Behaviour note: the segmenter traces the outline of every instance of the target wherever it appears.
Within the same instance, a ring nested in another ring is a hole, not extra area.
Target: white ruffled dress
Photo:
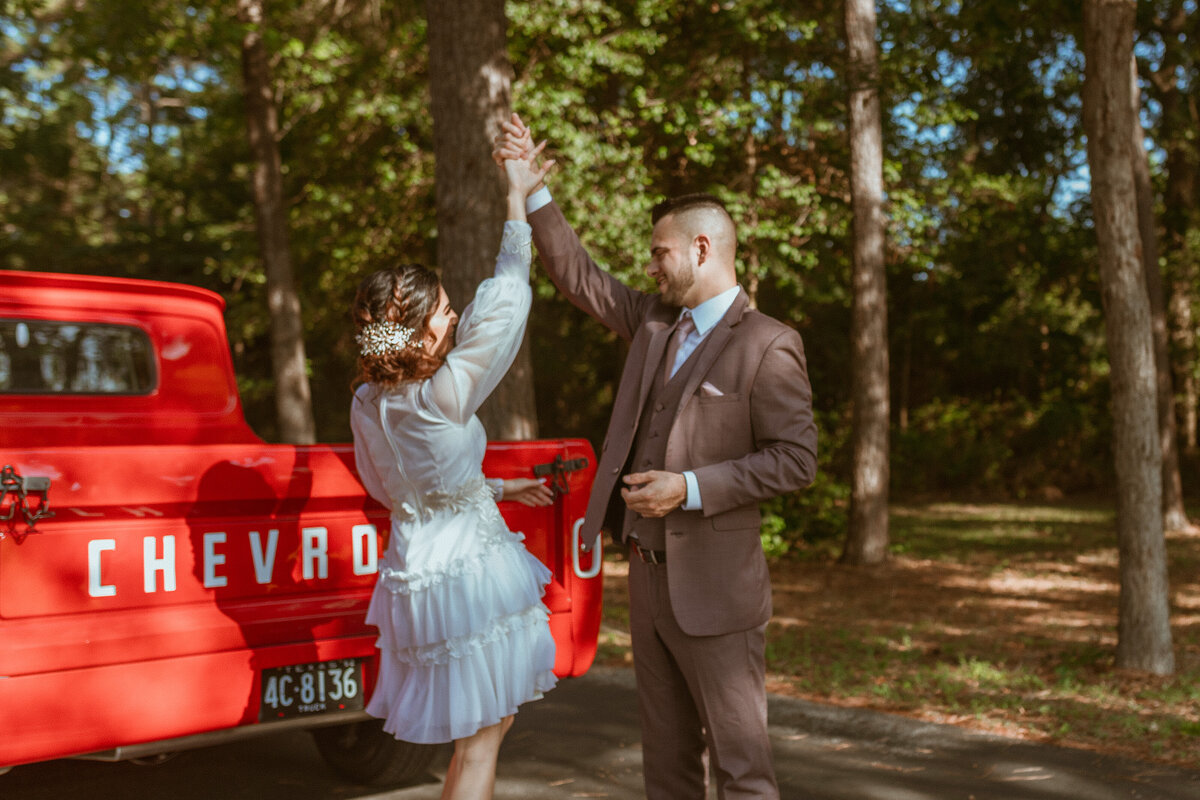
[[[526,223],[509,221],[505,227],[494,276],[482,282],[458,324],[457,343],[432,378],[386,390],[368,383],[357,390],[350,414],[358,472],[368,492],[391,510],[391,532],[366,619],[379,628],[380,676],[366,712],[385,720],[384,729],[402,741],[437,744],[465,737],[499,721],[556,685],[553,669],[555,649],[542,596],[552,573],[523,546],[523,535],[508,530],[481,470],[487,438],[475,412],[504,376],[516,356],[531,304],[529,280],[531,230]]]

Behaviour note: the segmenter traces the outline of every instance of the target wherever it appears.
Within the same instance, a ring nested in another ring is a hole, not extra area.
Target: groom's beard
[[[670,305],[678,307],[683,307],[683,299],[695,284],[695,268],[689,265],[687,271],[681,271],[674,276],[666,276],[660,291],[663,301]]]

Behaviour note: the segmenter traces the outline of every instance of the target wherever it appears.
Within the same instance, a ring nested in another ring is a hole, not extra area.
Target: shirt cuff
[[[531,214],[549,204],[553,199],[549,191],[548,187],[544,186],[534,192],[526,198],[526,213]]]
[[[683,474],[687,489],[687,496],[681,508],[682,510],[691,511],[702,510],[702,504],[698,482],[694,473],[690,471],[684,471]]]
[[[503,479],[497,478],[491,478],[489,479],[484,479],[486,484],[493,494],[493,499],[497,502],[503,499]]]

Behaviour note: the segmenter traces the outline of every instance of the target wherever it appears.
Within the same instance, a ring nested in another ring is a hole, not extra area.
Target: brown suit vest
[[[667,368],[665,356],[643,408],[631,455],[627,462],[628,472],[639,472],[664,469],[667,442],[688,378],[699,360],[696,356],[704,349],[711,337],[705,337],[669,381],[663,383]],[[654,550],[665,550],[665,518],[644,518],[626,508],[624,518],[623,532],[626,542],[631,535],[636,537],[642,547]]]

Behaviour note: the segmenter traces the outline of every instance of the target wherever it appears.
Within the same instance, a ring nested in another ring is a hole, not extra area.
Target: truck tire
[[[318,750],[325,761],[339,775],[362,785],[387,786],[411,782],[424,775],[439,746],[409,743],[397,740],[382,729],[383,720],[370,720],[363,722],[319,728],[311,730]]]

